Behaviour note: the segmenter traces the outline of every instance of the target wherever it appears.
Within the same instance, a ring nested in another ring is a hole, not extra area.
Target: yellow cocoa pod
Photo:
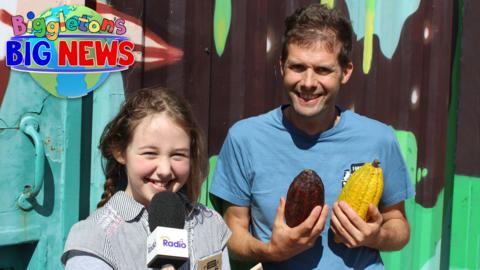
[[[379,166],[380,162],[376,159],[371,163],[366,163],[352,174],[343,188],[338,198],[338,201],[344,200],[363,220],[367,220],[368,205],[371,203],[377,207],[383,192],[383,174],[382,170]]]

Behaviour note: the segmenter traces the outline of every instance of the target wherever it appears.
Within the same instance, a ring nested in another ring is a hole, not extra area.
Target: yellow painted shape
[[[320,3],[325,5],[330,9],[332,9],[334,6],[334,2],[336,1],[332,0],[321,0]]]
[[[366,3],[365,27],[364,41],[363,56],[363,64],[362,66],[364,74],[368,74],[370,70],[371,66],[373,50],[373,35],[374,31],[375,9],[375,0],[367,0]]]

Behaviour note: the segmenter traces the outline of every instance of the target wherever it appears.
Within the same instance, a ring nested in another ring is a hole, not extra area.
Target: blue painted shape
[[[84,79],[85,75],[73,74],[57,74],[57,91],[60,96],[77,97],[85,95],[86,83]],[[72,87],[72,85],[74,85],[77,87]]]
[[[403,26],[407,18],[417,10],[421,0],[404,0],[400,1],[386,0],[376,0],[375,5],[375,15],[374,32],[379,38],[381,51],[390,60],[398,45]],[[345,0],[352,22],[353,29],[357,36],[357,40],[364,38],[365,20],[365,0]]]

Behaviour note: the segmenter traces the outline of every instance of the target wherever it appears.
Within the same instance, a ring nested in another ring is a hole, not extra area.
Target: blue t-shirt
[[[378,159],[384,174],[384,190],[379,207],[396,204],[414,195],[404,160],[401,155],[398,143],[392,129],[384,124],[347,110],[340,109],[340,121],[332,128],[316,136],[311,136],[297,129],[287,121],[282,112],[283,106],[265,114],[240,121],[230,129],[220,153],[210,192],[216,196],[236,205],[250,207],[251,211],[251,231],[254,236],[267,243],[270,239],[272,227],[280,197],[286,197],[290,183],[305,168],[315,170],[325,185],[325,203],[331,207],[338,197],[342,186],[354,170],[364,163]],[[383,264],[378,251],[365,247],[350,249],[344,245],[335,243],[331,232],[329,232],[330,217],[329,213],[325,228],[313,247],[282,263],[263,263],[265,269],[383,269]]]

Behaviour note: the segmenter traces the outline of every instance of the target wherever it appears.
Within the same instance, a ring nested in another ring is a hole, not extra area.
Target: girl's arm
[[[230,268],[228,248],[226,246],[223,250],[222,255],[222,265],[221,269],[224,270],[228,270],[232,269]]]
[[[107,263],[103,260],[96,256],[86,253],[82,252],[81,255],[74,255],[69,257],[66,262],[65,269],[66,270],[89,270],[93,269],[100,270],[113,270],[113,268]]]

